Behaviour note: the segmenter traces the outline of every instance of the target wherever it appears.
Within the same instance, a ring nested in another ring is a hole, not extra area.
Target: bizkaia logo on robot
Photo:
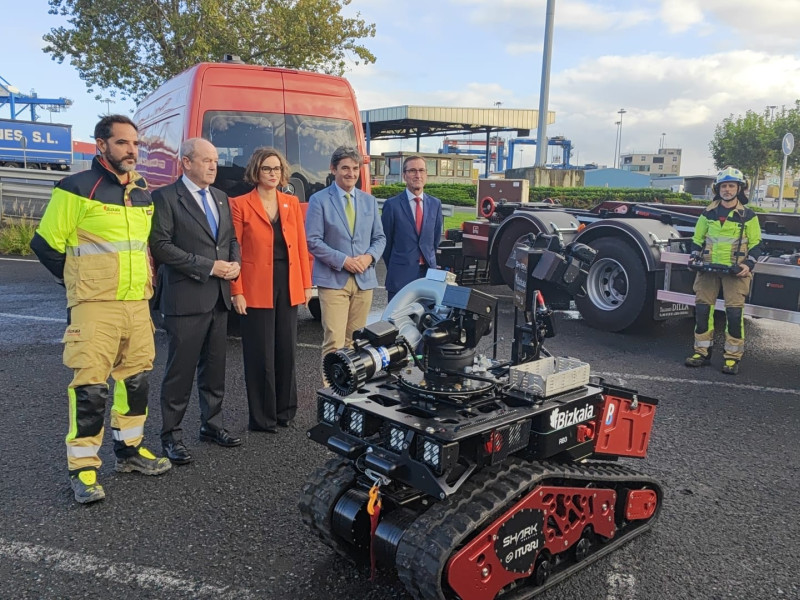
[[[556,408],[550,415],[550,425],[553,430],[559,430],[576,424],[593,418],[595,415],[595,408],[593,404],[587,404],[582,407],[576,407],[572,409],[563,410]]]

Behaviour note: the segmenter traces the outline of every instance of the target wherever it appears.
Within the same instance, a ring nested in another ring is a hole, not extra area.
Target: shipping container
[[[72,132],[71,125],[0,119],[0,166],[9,167],[69,171],[72,164]]]

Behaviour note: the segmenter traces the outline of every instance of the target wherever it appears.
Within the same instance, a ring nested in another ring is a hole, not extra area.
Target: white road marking
[[[624,373],[604,372],[593,372],[593,374],[608,378],[615,378],[619,380],[624,380],[628,379],[685,384],[713,386],[717,388],[722,387],[763,392],[791,394],[792,395],[800,395],[800,390],[796,389],[784,388],[727,382],[714,380],[715,381],[709,381],[677,378]]]
[[[632,574],[622,573],[623,568],[621,564],[617,559],[612,562],[613,571],[607,577],[608,592],[607,590],[606,600],[630,600],[635,598],[635,589],[636,579]]]
[[[7,318],[15,318],[32,320],[52,322],[66,323],[66,318],[57,318],[45,317],[30,315],[26,315],[7,313],[0,313],[0,318],[4,317]]]
[[[319,344],[297,343],[296,346],[300,348],[316,349],[318,350],[322,348],[321,344],[320,344]]]
[[[0,558],[43,564],[46,568],[80,575],[85,578],[103,578],[111,581],[116,585],[132,584],[142,588],[160,591],[167,597],[174,593],[190,594],[195,598],[233,599],[256,599],[255,595],[247,589],[235,588],[208,584],[197,580],[183,578],[177,574],[166,570],[127,563],[119,564],[95,556],[26,543],[9,541],[0,538]]]
[[[39,264],[39,261],[36,259],[11,258],[6,257],[0,257],[0,260],[10,261],[23,262],[28,262],[34,264]]]

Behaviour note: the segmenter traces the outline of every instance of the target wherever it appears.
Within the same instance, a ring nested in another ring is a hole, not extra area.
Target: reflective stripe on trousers
[[[67,456],[73,458],[91,458],[96,456],[99,451],[100,447],[99,445],[85,446],[78,446],[67,444]]]
[[[128,428],[126,429],[112,429],[112,438],[116,441],[127,441],[135,439],[139,437],[143,436],[144,429],[143,425],[141,426]]]

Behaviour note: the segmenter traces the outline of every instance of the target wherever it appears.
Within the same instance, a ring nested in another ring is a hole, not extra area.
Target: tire
[[[529,234],[535,234],[539,233],[539,229],[531,221],[522,218],[518,218],[510,222],[508,226],[498,231],[497,235],[501,236],[494,248],[491,259],[491,265],[501,277],[503,281],[510,289],[514,290],[514,269],[505,266],[505,264],[518,241],[524,238]]]
[[[321,308],[319,298],[315,297],[310,300],[308,306],[309,311],[311,314],[314,320],[319,321],[321,320]]]
[[[597,255],[589,270],[589,274],[585,285],[586,294],[575,298],[576,305],[587,324],[594,328],[605,331],[616,332],[652,323],[653,287],[653,279],[635,248],[621,238],[598,238],[587,244],[597,251]]]
[[[13,162],[6,162],[2,165],[6,168],[20,168],[21,166],[20,164]]]

